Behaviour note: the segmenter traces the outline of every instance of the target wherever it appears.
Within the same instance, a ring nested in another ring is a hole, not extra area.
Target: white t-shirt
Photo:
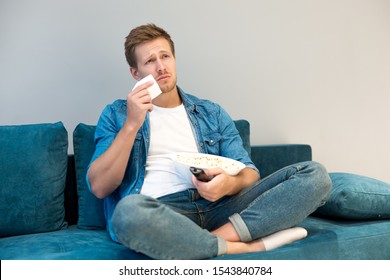
[[[144,182],[141,190],[141,194],[147,195],[155,198],[188,189],[194,187],[188,174],[182,174],[178,173],[173,162],[167,155],[176,152],[198,152],[197,146],[189,120],[183,104],[174,108],[165,108],[154,106],[152,112],[149,114],[150,118],[150,145],[146,165],[146,172]]]

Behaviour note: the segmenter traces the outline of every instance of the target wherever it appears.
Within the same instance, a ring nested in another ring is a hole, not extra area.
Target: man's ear
[[[136,68],[130,67],[130,71],[134,79],[138,81],[142,79],[141,78]]]

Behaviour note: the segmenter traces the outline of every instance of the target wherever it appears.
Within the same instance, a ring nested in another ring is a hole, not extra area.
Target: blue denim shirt
[[[200,99],[192,95],[185,93],[178,86],[178,90],[194,132],[199,152],[223,156],[243,162],[246,166],[258,171],[243,146],[242,141],[233,121],[223,108],[216,104],[208,100]],[[108,230],[112,239],[118,243],[118,240],[112,231],[111,224],[111,218],[114,210],[120,199],[128,195],[140,193],[144,181],[146,161],[150,142],[149,115],[147,114],[143,124],[137,133],[129,159],[124,178],[120,186],[111,194],[104,199],[104,204],[105,216]],[[100,117],[96,128],[95,137],[96,148],[90,164],[108,149],[125,122],[127,114],[127,105],[126,100],[117,100],[113,103],[106,106]],[[91,190],[90,184],[87,175],[87,184]]]

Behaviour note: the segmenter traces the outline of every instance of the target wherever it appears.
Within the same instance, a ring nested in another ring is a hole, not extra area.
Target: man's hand
[[[152,80],[137,87],[131,92],[127,95],[127,117],[125,125],[130,126],[138,130],[142,125],[145,119],[146,113],[148,111],[152,111],[153,107],[152,100],[150,95],[147,89],[153,84]]]
[[[214,178],[208,182],[204,182],[200,181],[193,175],[192,181],[194,185],[198,190],[199,194],[204,198],[212,202],[217,200],[228,194],[232,190],[230,186],[232,186],[231,181],[232,176],[228,175],[225,171],[220,168],[213,168],[205,170],[206,175]]]
[[[256,182],[259,178],[258,173],[254,170],[250,168],[245,168],[238,174],[234,176],[227,174],[223,169],[219,168],[213,168],[204,170],[207,176],[213,176],[212,180],[208,182],[204,182],[197,180],[195,176],[192,176],[192,182],[197,189],[200,195],[207,200],[214,202],[226,195],[234,195],[238,193],[247,186],[251,185]]]

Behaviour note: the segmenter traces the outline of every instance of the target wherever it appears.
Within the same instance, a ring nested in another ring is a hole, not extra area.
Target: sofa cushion
[[[383,219],[390,218],[390,184],[385,183],[378,180],[363,176],[346,173],[330,173],[333,185],[333,189],[329,198],[326,204],[318,209],[315,213],[321,216],[325,216],[338,218],[358,220]]]
[[[97,199],[90,191],[86,182],[86,175],[89,164],[95,150],[94,135],[96,127],[95,125],[89,125],[81,123],[75,128],[73,135],[73,141],[75,162],[77,186],[77,190],[79,199],[79,217],[77,225],[82,229],[98,229],[105,228],[105,221],[103,209],[103,200]],[[238,130],[243,141],[243,147],[250,153],[250,131],[249,122],[245,120],[236,120],[234,122]]]
[[[0,126],[0,177],[0,237],[58,230],[67,226],[64,217],[65,213],[64,204],[64,192],[67,168],[68,136],[62,122],[51,124],[40,124],[5,126]]]
[[[73,225],[64,230],[46,233],[40,233],[17,236],[8,237],[0,239],[0,259],[3,260],[125,260],[136,259],[140,260],[151,259],[146,256],[131,250],[119,244],[112,241],[106,230],[82,230]],[[29,277],[29,279],[38,279],[37,277]],[[40,277],[39,279],[46,279],[46,277]],[[65,279],[65,277],[60,278]]]
[[[243,142],[243,145],[246,151],[248,152],[249,156],[251,156],[251,152],[250,135],[250,125],[248,121],[243,119],[239,120],[235,120],[234,122],[236,127],[239,132],[241,138]]]
[[[73,133],[73,139],[75,163],[77,187],[79,212],[79,216],[77,225],[81,229],[101,229],[105,228],[105,221],[103,209],[103,201],[95,197],[90,191],[86,182],[86,175],[89,164],[95,150],[94,138],[95,126],[80,123],[75,129]]]

